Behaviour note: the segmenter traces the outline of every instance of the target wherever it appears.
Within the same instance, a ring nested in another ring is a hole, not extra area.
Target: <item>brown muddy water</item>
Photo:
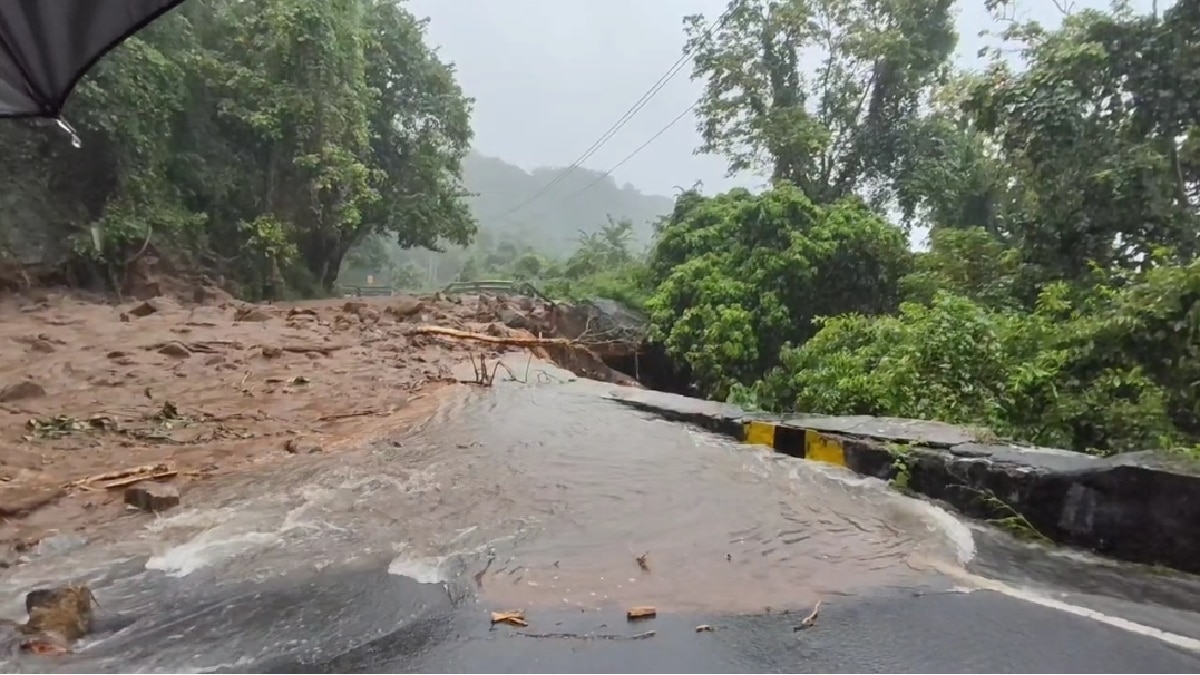
[[[579,379],[546,365],[528,364],[523,356],[512,368],[529,382],[500,382],[493,388],[462,387],[415,433],[362,451],[298,456],[291,462],[188,491],[183,509],[149,522],[131,514],[117,536],[10,570],[0,582],[0,615],[19,617],[23,592],[41,583],[92,579],[102,604],[135,622],[127,631],[167,621],[152,617],[179,596],[296,576],[308,579],[326,569],[383,561],[389,573],[427,584],[453,583],[490,609],[553,607],[581,610],[654,604],[661,612],[755,613],[768,608],[809,608],[817,599],[887,587],[912,587],[931,577],[930,569],[964,565],[974,553],[971,530],[940,508],[887,490],[880,481],[856,477],[841,469],[790,458],[641,415],[602,397],[614,387]],[[182,646],[176,660],[155,668],[196,668],[235,663],[238,653],[261,653],[285,637],[224,638],[220,657]],[[193,617],[176,609],[171,621],[180,636]],[[634,560],[644,554],[648,570]]]

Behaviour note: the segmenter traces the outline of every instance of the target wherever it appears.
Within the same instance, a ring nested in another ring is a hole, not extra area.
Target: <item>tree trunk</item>
[[[346,252],[345,247],[339,247],[327,261],[327,265],[321,278],[322,287],[326,293],[331,293],[339,275],[341,265]]]

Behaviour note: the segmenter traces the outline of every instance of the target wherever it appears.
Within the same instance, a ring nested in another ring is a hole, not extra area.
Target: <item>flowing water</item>
[[[881,482],[735,443],[681,425],[650,419],[602,397],[614,388],[539,366],[526,383],[506,382],[489,389],[463,387],[429,422],[405,436],[356,452],[295,457],[280,465],[188,491],[183,509],[150,522],[131,514],[122,536],[12,569],[0,583],[3,616],[20,616],[23,593],[39,584],[84,579],[92,581],[108,622],[98,636],[58,667],[89,671],[245,669],[279,655],[317,652],[387,632],[442,605],[473,597],[488,609],[555,607],[583,610],[649,604],[664,612],[758,613],[766,607],[808,607],[817,598],[923,583],[930,565],[964,565],[974,552],[968,529],[937,507],[890,492]],[[46,669],[47,664],[18,661],[4,669]],[[646,570],[634,561],[645,554]]]

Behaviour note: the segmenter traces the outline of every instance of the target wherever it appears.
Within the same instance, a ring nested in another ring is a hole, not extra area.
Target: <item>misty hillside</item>
[[[592,232],[608,221],[606,217],[632,220],[638,243],[649,242],[652,223],[672,210],[673,198],[643,194],[631,186],[618,187],[612,177],[601,177],[601,172],[583,168],[573,170],[551,189],[514,213],[508,212],[543,189],[562,169],[546,167],[529,172],[496,158],[486,157],[473,152],[464,161],[464,178],[467,188],[476,195],[468,199],[482,230],[493,236],[533,243],[546,253],[565,254],[573,250],[580,230]]]

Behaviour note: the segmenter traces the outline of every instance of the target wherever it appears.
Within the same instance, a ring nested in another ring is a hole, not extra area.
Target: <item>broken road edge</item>
[[[1133,452],[1105,458],[1066,450],[1022,446],[993,440],[980,440],[980,432],[939,422],[863,416],[779,415],[745,411],[734,405],[696,399],[661,392],[625,389],[608,394],[608,399],[667,420],[692,424],[748,444],[763,445],[789,456],[839,465],[860,474],[889,481],[895,486],[949,505],[966,516],[989,521],[1017,534],[1091,550],[1113,558],[1200,574],[1200,466],[1184,459],[1153,452]]]

